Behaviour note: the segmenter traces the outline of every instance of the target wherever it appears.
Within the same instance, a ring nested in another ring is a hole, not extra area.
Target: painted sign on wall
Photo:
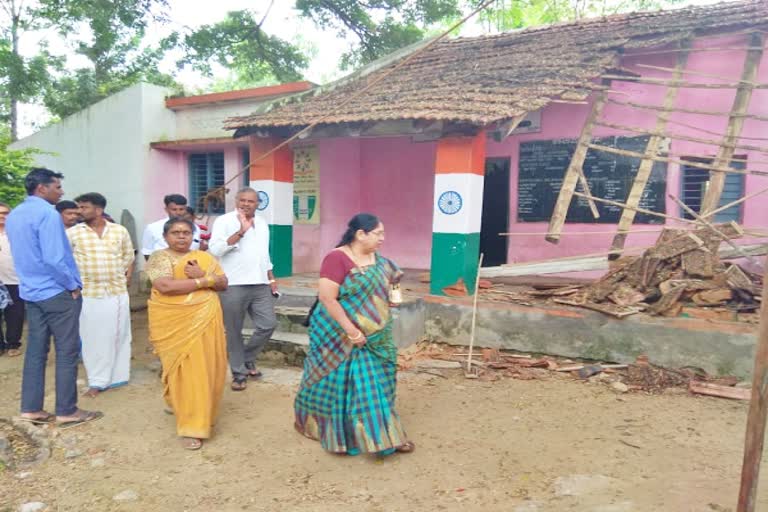
[[[293,208],[295,224],[319,224],[320,220],[319,215],[320,184],[319,177],[319,159],[317,146],[306,146],[294,149],[294,185]]]

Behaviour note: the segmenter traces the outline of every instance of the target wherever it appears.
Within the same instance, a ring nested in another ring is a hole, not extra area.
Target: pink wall
[[[388,238],[384,252],[404,267],[428,268],[430,264],[435,143],[412,143],[409,136],[372,139],[323,139],[311,142],[319,146],[321,174],[321,224],[317,226],[294,226],[294,271],[299,272],[317,271],[322,257],[334,246],[351,216],[361,210],[378,214],[385,223]],[[548,223],[523,223],[516,220],[519,143],[527,141],[578,137],[590,109],[588,104],[553,104],[542,111],[542,132],[511,137],[500,143],[488,140],[487,157],[511,158],[510,209],[510,231],[530,235],[510,237],[508,262],[516,262],[604,252],[610,247],[616,224],[566,223],[560,243],[554,246],[543,239]],[[744,51],[691,52],[686,70],[731,77],[723,82],[734,82],[740,75],[744,59]],[[720,139],[727,122],[726,117],[674,113],[666,131],[670,133],[707,139]],[[734,89],[705,89],[681,88],[676,103],[677,107],[729,111],[735,94]],[[661,106],[666,90],[664,86],[615,82],[611,99]],[[601,118],[610,123],[647,129],[654,129],[656,112],[608,104]],[[675,53],[629,55],[621,64],[646,77],[669,78],[670,72],[638,67],[642,64],[671,68],[675,63]],[[744,206],[742,224],[748,227],[764,227],[768,218],[768,197],[752,199]],[[717,146],[672,139],[670,156],[715,156]],[[747,35],[697,40],[695,47],[745,47]],[[768,89],[754,91],[749,109],[750,113],[768,116]],[[768,155],[739,149],[736,154],[747,155],[750,170],[768,171]],[[667,192],[680,197],[680,173],[677,163],[667,165]],[[768,138],[768,123],[749,120],[745,123],[743,136]],[[648,246],[658,237],[655,233],[635,233],[628,237],[626,247]],[[768,176],[746,176],[746,194],[768,187]],[[768,56],[764,56],[757,82],[768,83]],[[594,136],[639,134],[597,127]],[[718,82],[715,78],[687,74],[684,79],[691,82]],[[679,207],[667,197],[666,210],[669,215],[680,216]],[[673,122],[690,124],[716,133],[711,135]],[[662,225],[636,225],[636,229],[660,230]],[[744,140],[743,144],[768,146],[766,142]]]
[[[243,148],[232,144],[226,145],[215,145],[193,146],[177,150],[166,150],[150,149],[147,168],[147,192],[144,205],[145,223],[151,223],[165,216],[163,199],[165,195],[173,193],[181,193],[189,199],[189,178],[188,157],[189,153],[214,152],[224,152],[225,180],[228,181],[241,171],[242,153]],[[226,210],[234,209],[234,196],[236,191],[243,186],[242,176],[227,186],[230,191],[227,195]],[[212,224],[211,219],[207,223]]]
[[[323,256],[334,247],[345,230],[347,222],[353,215],[362,211],[373,213],[380,217],[385,225],[388,239],[383,252],[403,267],[428,269],[431,249],[433,174],[435,143],[412,144],[408,136],[372,139],[323,139],[312,142],[319,147],[321,199],[321,224],[317,226],[295,225],[293,241],[294,272],[317,272]]]
[[[614,230],[615,224],[590,224],[566,223],[560,243],[556,245],[547,243],[541,234],[547,230],[547,223],[516,222],[517,204],[518,151],[520,142],[561,138],[577,138],[590,109],[590,105],[553,104],[542,111],[542,132],[511,137],[501,143],[488,140],[487,157],[511,157],[511,170],[510,233],[533,233],[529,236],[510,237],[508,256],[508,263],[602,252],[609,249],[613,234],[571,235],[567,233],[602,232]],[[744,56],[743,52],[691,52],[686,69],[711,74],[740,77]],[[678,107],[723,111],[729,111],[735,94],[734,89],[703,89],[681,88],[676,103]],[[662,105],[666,87],[616,81],[610,88],[618,93],[608,96],[613,99],[655,105]],[[655,112],[608,104],[603,113],[602,119],[610,123],[649,129],[654,129]],[[675,54],[658,54],[650,56],[628,56],[621,64],[645,75],[669,79],[670,73],[635,66],[640,63],[663,67],[674,67]],[[727,121],[726,117],[674,113],[671,120],[699,127],[722,134]],[[743,224],[749,227],[765,227],[768,210],[768,200],[758,198],[747,203],[743,210]],[[718,151],[716,146],[671,139],[671,156],[713,156]],[[697,42],[695,47],[745,47],[746,35]],[[755,90],[748,110],[755,114],[768,115],[768,90]],[[764,171],[768,169],[768,155],[751,151],[737,150],[737,154],[747,154],[748,169]],[[667,167],[667,193],[680,197],[680,174],[678,165],[670,163]],[[666,130],[670,133],[707,139],[720,139],[721,137],[671,123]],[[768,123],[747,120],[743,134],[747,136],[768,138]],[[651,245],[658,235],[654,233],[639,233],[628,236],[626,247]],[[768,177],[749,175],[746,179],[746,194],[768,186]],[[593,132],[595,136],[620,135],[639,135],[598,127]],[[768,57],[764,56],[760,71],[759,83],[768,81]],[[667,214],[679,216],[679,208],[669,197],[666,202]],[[686,75],[685,79],[692,82],[718,82],[714,78]],[[636,229],[660,229],[660,225],[636,225]],[[759,142],[745,140],[741,143],[759,145]],[[724,82],[736,82],[733,78]]]
[[[428,269],[430,265],[432,230],[432,216],[434,184],[434,171],[436,143],[412,143],[409,137],[378,139],[363,139],[361,151],[362,175],[361,210],[376,214],[384,222],[387,239],[382,252],[404,268]]]

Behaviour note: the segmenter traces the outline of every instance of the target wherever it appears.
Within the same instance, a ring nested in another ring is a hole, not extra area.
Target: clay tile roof
[[[666,11],[624,14],[513,31],[497,35],[448,39],[438,42],[368,91],[339,109],[339,104],[409,54],[426,44],[416,45],[328,86],[273,102],[260,111],[247,116],[230,118],[225,123],[225,129],[238,130],[236,136],[255,129],[274,129],[280,127],[302,127],[321,119],[323,125],[345,123],[408,119],[453,121],[481,126],[511,118],[541,108],[554,98],[583,99],[595,88],[595,78],[612,67],[617,53],[627,50],[662,46],[693,35],[741,31],[768,27],[768,0],[750,0]]]

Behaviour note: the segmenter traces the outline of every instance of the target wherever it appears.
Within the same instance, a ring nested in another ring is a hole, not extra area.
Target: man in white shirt
[[[171,194],[164,197],[165,210],[167,214],[166,217],[147,225],[144,231],[142,239],[142,252],[146,261],[152,253],[158,250],[167,248],[168,246],[163,236],[163,228],[165,223],[171,218],[182,218],[186,215],[187,209],[187,200],[185,196],[178,194]],[[193,236],[193,241],[190,250],[195,250],[199,249],[200,237],[200,231],[196,224]]]
[[[269,229],[265,219],[255,216],[259,200],[257,192],[253,188],[245,187],[236,194],[236,210],[221,216],[214,222],[208,251],[219,259],[222,267],[229,280],[229,287],[220,294],[226,333],[229,362],[233,377],[232,390],[239,391],[245,389],[248,378],[258,379],[262,374],[256,369],[255,361],[277,325],[274,308],[278,290],[272,271],[272,265],[269,254]],[[247,343],[243,339],[242,330],[246,312],[250,315],[255,330]]]
[[[21,339],[25,316],[25,305],[19,294],[19,279],[15,271],[10,244],[5,229],[6,220],[11,210],[10,206],[5,203],[0,202],[0,283],[5,285],[13,303],[0,312],[0,356],[4,353],[9,356],[15,357],[20,355]],[[5,326],[5,332],[3,328],[3,322]]]

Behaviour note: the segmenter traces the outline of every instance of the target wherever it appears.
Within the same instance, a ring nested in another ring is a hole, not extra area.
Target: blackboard
[[[575,139],[550,140],[520,143],[519,160],[517,218],[519,222],[548,222],[554,209],[564,176],[577,144]],[[590,149],[587,154],[583,168],[593,196],[625,203],[640,164],[640,158],[627,157]],[[593,217],[586,200],[574,196],[565,221],[571,223],[617,223],[621,216],[622,208],[597,202],[600,219]],[[666,178],[666,163],[655,162],[639,206],[655,212],[665,213]],[[634,137],[610,137],[593,139],[594,143],[644,154],[648,140],[647,136]],[[637,212],[634,223],[660,224],[664,222],[663,218]],[[578,184],[577,191],[583,192]]]

